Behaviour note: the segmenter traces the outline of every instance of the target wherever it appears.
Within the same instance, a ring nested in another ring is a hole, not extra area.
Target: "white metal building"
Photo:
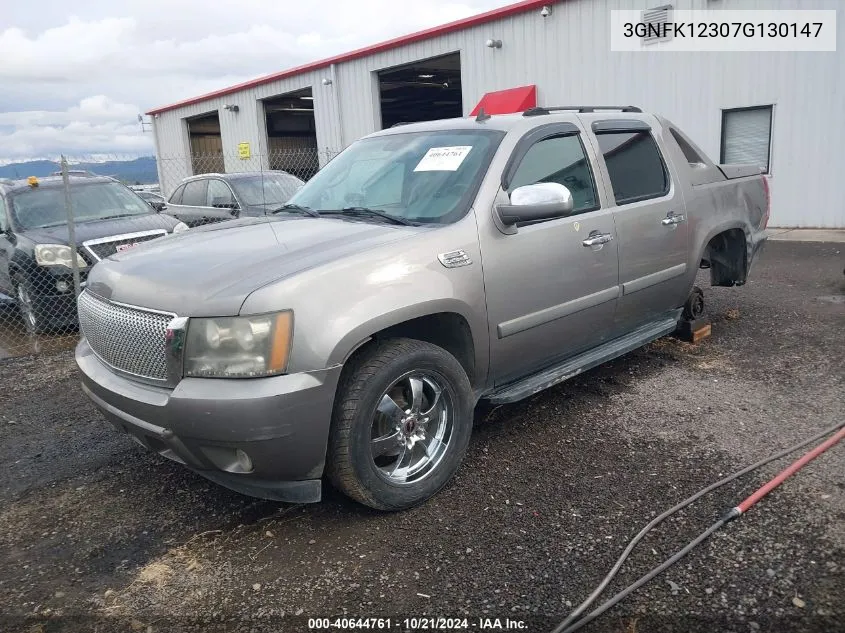
[[[231,172],[284,167],[268,163],[267,155],[282,148],[313,148],[323,159],[364,135],[401,121],[468,115],[487,93],[521,87],[508,95],[521,105],[631,104],[669,117],[717,162],[760,162],[768,166],[772,191],[772,226],[845,228],[845,208],[839,180],[845,173],[845,84],[842,28],[837,34],[837,52],[718,53],[610,52],[610,9],[655,9],[667,0],[525,0],[514,5],[286,71],[151,111],[162,190],[168,195],[180,180],[198,170],[190,155],[200,153],[219,156],[219,168]],[[842,0],[668,0],[675,9],[839,9]]]

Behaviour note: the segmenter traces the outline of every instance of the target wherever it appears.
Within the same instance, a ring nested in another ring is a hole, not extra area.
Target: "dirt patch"
[[[321,505],[289,506],[246,498],[218,487],[172,463],[145,452],[107,425],[80,392],[70,354],[0,362],[0,462],[0,613],[0,631],[42,626],[45,631],[308,630],[306,617],[343,615],[508,617],[528,622],[532,631],[549,631],[602,577],[631,536],[655,514],[721,476],[845,417],[845,348],[842,344],[843,305],[813,300],[841,290],[842,257],[826,244],[770,243],[745,288],[704,289],[714,335],[692,346],[668,337],[518,404],[479,409],[466,463],[453,482],[428,504],[400,514],[380,514],[353,504],[327,487]],[[845,451],[841,446],[825,455],[677,565],[585,630],[594,631],[844,631],[845,541]],[[774,472],[775,466],[716,492],[665,523],[639,547],[609,592],[615,592],[684,544]]]

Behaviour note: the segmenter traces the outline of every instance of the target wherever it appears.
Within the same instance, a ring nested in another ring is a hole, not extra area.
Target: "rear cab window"
[[[613,131],[597,131],[596,136],[600,151],[604,158],[617,206],[665,196],[669,193],[670,187],[669,173],[657,144],[649,130],[615,130]]]

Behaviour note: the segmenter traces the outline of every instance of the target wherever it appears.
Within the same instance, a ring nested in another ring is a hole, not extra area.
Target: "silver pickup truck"
[[[82,338],[75,352],[84,390],[112,423],[148,448],[234,490],[263,498],[301,502],[319,501],[324,473],[342,492],[371,507],[398,511],[433,496],[458,470],[470,437],[474,407],[482,398],[498,404],[517,401],[675,330],[699,269],[708,267],[713,286],[742,285],[764,240],[769,211],[769,188],[758,167],[715,165],[672,122],[632,107],[533,108],[523,114],[435,121],[394,127],[358,140],[322,169],[286,204],[267,217],[233,220],[157,240],[94,265],[78,304]]]

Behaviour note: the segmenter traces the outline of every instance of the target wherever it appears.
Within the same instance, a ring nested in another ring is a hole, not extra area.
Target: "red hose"
[[[820,444],[784,469],[778,475],[756,491],[739,504],[735,509],[740,513],[744,513],[770,492],[808,463],[836,444],[845,437],[845,426],[834,435],[824,442]]]

